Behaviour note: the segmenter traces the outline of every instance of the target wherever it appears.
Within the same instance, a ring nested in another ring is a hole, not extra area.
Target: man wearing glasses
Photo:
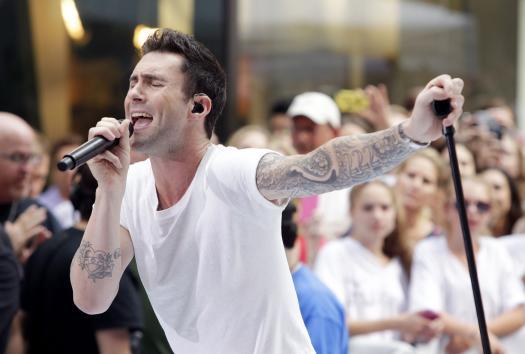
[[[18,262],[27,258],[36,247],[40,238],[41,240],[59,231],[59,224],[47,209],[43,208],[34,200],[25,198],[28,188],[30,173],[38,158],[34,153],[36,135],[33,129],[21,118],[13,114],[5,112],[0,112],[0,353],[3,353],[8,340],[12,320],[17,310],[19,300],[20,266]]]
[[[37,239],[47,237],[60,230],[59,224],[47,209],[43,208],[34,200],[25,198],[27,191],[31,170],[36,164],[38,157],[34,152],[36,141],[36,134],[29,124],[19,117],[13,114],[5,112],[0,112],[0,222],[9,236],[8,244],[18,256],[23,256],[22,253],[26,247],[36,243]]]

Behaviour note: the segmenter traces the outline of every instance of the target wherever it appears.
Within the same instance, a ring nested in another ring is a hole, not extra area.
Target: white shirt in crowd
[[[459,259],[450,252],[445,237],[433,237],[422,241],[417,246],[414,253],[409,294],[409,305],[410,311],[416,311],[428,309],[437,312],[445,312],[467,323],[477,324],[476,312],[468,269]],[[476,257],[476,263],[485,316],[487,321],[525,302],[525,294],[513,267],[511,259],[507,251],[496,239],[489,237],[480,237],[479,241],[480,247]],[[520,353],[525,344],[522,330],[502,340],[509,353]],[[512,350],[511,345],[517,341],[521,343],[521,348]],[[447,343],[442,339],[441,348]]]
[[[498,242],[504,245],[511,257],[514,265],[514,268],[520,278],[525,276],[525,234],[516,234],[497,238]]]
[[[358,242],[350,237],[328,242],[320,251],[315,266],[315,272],[320,278],[335,294],[344,306],[348,318],[358,320],[377,320],[395,316],[405,311],[406,305],[406,298],[405,287],[406,281],[399,259],[392,259],[388,264],[384,265],[367,249]],[[360,336],[370,339],[385,340],[397,339],[398,334],[393,331],[385,331]],[[351,335],[351,341],[356,337]]]
[[[319,222],[319,229],[321,234],[328,240],[332,240],[338,238],[348,230],[351,224],[350,207],[349,195],[350,193],[350,188],[338,190],[322,194],[318,196],[318,204],[313,215]]]

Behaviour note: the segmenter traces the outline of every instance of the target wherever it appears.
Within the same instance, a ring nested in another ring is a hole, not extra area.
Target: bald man
[[[37,159],[34,154],[37,136],[31,126],[21,118],[13,114],[5,112],[0,112],[0,223],[4,225],[6,231],[9,235],[10,246],[18,255],[29,239],[39,235],[51,235],[61,230],[58,221],[51,215],[49,211],[32,199],[24,198],[29,181],[31,170],[35,165]]]
[[[19,117],[13,114],[5,112],[0,112],[0,353],[4,352],[9,336],[12,319],[17,310],[19,302],[19,271],[20,267],[19,260],[29,256],[30,252],[36,248],[40,236],[49,236],[60,231],[58,221],[44,208],[34,200],[24,197],[27,191],[31,171],[36,161],[35,153],[36,134],[29,124]]]

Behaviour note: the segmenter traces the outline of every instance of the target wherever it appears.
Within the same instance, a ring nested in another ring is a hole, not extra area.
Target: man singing
[[[98,183],[95,205],[81,244],[71,267],[71,278],[76,306],[91,315],[105,311],[111,303],[118,289],[119,279],[130,260],[135,256],[142,281],[172,348],[177,354],[186,353],[314,353],[302,320],[280,237],[281,212],[290,198],[319,194],[360,183],[387,172],[420,147],[441,136],[442,127],[452,125],[462,113],[462,80],[443,75],[431,80],[419,95],[411,117],[400,125],[368,135],[336,138],[307,154],[285,157],[268,150],[252,149],[239,150],[209,143],[211,134],[225,103],[225,74],[211,52],[188,35],[162,28],[150,36],[142,48],[142,57],[134,69],[125,101],[126,120],[121,124],[114,118],[102,118],[89,133],[90,138],[99,135],[109,139],[120,138],[119,145],[93,159],[89,165]],[[451,99],[452,112],[443,120],[436,118],[431,111],[431,101]],[[129,167],[130,145],[150,158]],[[127,134],[130,121],[134,124],[135,132],[131,141]]]

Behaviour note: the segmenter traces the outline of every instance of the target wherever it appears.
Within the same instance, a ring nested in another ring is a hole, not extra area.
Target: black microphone
[[[445,100],[434,100],[431,105],[433,111],[435,115],[439,118],[443,119],[449,115],[452,111],[451,102],[450,98]]]
[[[71,170],[84,164],[90,159],[107,150],[119,144],[118,138],[111,141],[101,136],[95,136],[68,154],[64,155],[61,161],[57,162],[57,168],[61,171]],[[133,124],[129,123],[129,136],[133,135]]]

